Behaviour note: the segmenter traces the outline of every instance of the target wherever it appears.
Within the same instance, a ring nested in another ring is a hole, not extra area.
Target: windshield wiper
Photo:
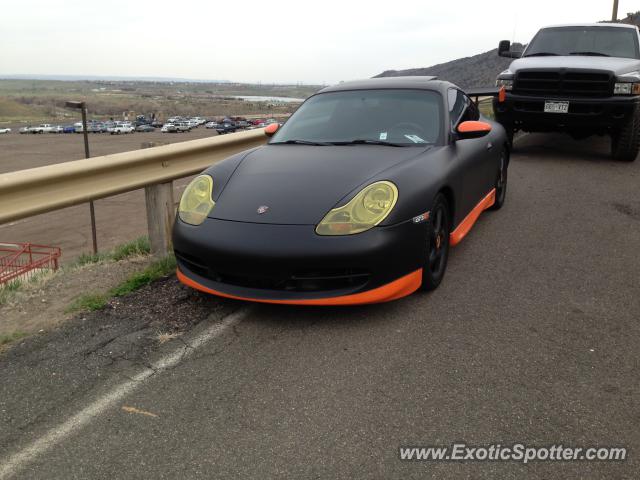
[[[378,145],[396,147],[404,147],[411,146],[408,144],[404,144],[384,141],[380,140],[362,139],[353,139],[355,140],[336,142],[332,142],[333,145],[343,146],[344,145]]]
[[[598,56],[609,57],[610,55],[604,53],[591,51],[579,51],[575,52],[570,52],[569,55],[573,55],[592,56]]]
[[[534,53],[525,55],[525,57],[544,56],[558,56],[558,54],[557,53],[545,52],[536,52],[538,53]]]
[[[333,144],[334,143],[324,142],[309,141],[305,140],[293,139],[292,140],[288,140],[283,142],[271,142],[270,145],[292,144],[299,145],[303,145],[324,146],[332,146]]]

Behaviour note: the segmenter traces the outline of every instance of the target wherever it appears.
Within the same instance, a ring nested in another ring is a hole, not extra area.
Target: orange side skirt
[[[461,242],[463,238],[467,235],[483,211],[491,207],[495,202],[495,189],[492,189],[472,210],[450,235],[450,245],[454,246]]]
[[[228,294],[211,289],[202,285],[187,277],[177,268],[177,277],[183,284],[206,293],[233,299],[263,303],[278,304],[309,305],[355,305],[387,302],[401,298],[414,292],[421,286],[422,280],[422,269],[417,270],[390,283],[368,291],[355,294],[330,298],[291,300],[263,299],[247,298]]]

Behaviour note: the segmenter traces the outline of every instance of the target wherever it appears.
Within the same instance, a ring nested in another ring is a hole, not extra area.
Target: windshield
[[[539,31],[526,49],[524,56],[553,55],[582,55],[605,56],[628,58],[640,58],[638,51],[638,37],[634,29],[617,27],[560,27],[546,28]]]
[[[422,90],[380,89],[330,92],[317,95],[308,99],[273,137],[271,143],[303,143],[336,144],[355,142],[360,143],[394,144],[404,146],[416,146],[437,143],[440,137],[442,125],[441,96],[435,92]]]

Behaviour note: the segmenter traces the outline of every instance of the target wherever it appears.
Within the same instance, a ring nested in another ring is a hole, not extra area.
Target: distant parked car
[[[191,130],[191,126],[186,122],[177,122],[174,124],[178,132],[185,133],[183,132],[188,132]]]
[[[75,126],[73,125],[67,125],[63,126],[63,133],[75,133]]]
[[[163,127],[163,123],[157,120],[154,121],[150,124],[155,128],[161,128]]]
[[[92,123],[87,126],[87,132],[90,133],[102,133],[104,132],[104,128],[103,124],[97,123]]]
[[[33,127],[29,130],[29,133],[39,134],[48,133],[52,132],[53,128],[54,127],[50,124],[40,124],[39,126]]]
[[[19,133],[22,134],[32,133],[31,132],[32,126],[24,126],[19,129]]]
[[[219,123],[212,121],[205,123],[205,128],[209,129],[213,129],[217,127]]]
[[[234,124],[228,123],[223,123],[215,127],[216,131],[220,134],[233,133],[239,128]]]
[[[134,131],[133,127],[129,124],[121,123],[116,123],[115,125],[109,128],[108,127],[108,132],[112,135],[116,134],[120,134],[125,133],[123,134],[133,133]]]
[[[53,127],[50,133],[52,133],[59,134],[64,133],[64,127],[59,125]]]
[[[4,128],[0,127],[0,134],[4,134],[9,133],[11,132],[11,128]]]
[[[177,133],[178,131],[176,127],[173,123],[167,123],[161,128],[161,132],[164,133]]]
[[[137,132],[151,132],[155,131],[155,128],[152,126],[147,124],[143,124],[136,127],[136,129]]]

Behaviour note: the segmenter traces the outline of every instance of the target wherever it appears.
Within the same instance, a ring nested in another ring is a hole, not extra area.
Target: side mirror
[[[277,123],[273,123],[266,126],[264,132],[267,137],[271,137],[276,133],[279,128],[280,125]]]
[[[502,57],[513,58],[521,58],[523,52],[511,51],[511,45],[509,40],[503,40],[499,42],[498,51],[498,55]]]
[[[511,44],[509,40],[503,40],[499,42],[498,51],[498,55],[502,57],[508,57],[510,52],[511,46]]]
[[[491,125],[489,123],[480,121],[465,121],[460,124],[457,129],[457,139],[459,140],[479,138],[483,137],[490,133],[492,129]]]

